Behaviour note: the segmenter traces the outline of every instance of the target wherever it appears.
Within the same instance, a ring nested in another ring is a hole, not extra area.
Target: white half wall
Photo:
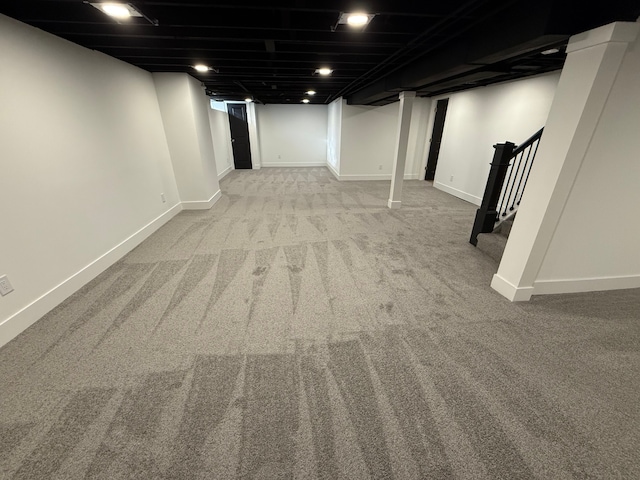
[[[209,111],[209,119],[210,125],[216,164],[218,175],[218,180],[224,178],[228,173],[234,169],[232,148],[228,115],[224,102],[218,102],[211,100]]]
[[[8,276],[16,290],[0,299],[0,345],[7,342],[127,253],[181,209],[152,76],[147,72],[97,52],[86,49],[0,14],[0,93],[0,188],[5,206],[0,213],[0,273]]]
[[[328,105],[295,104],[297,105],[256,105],[256,112],[258,127],[260,134],[260,148],[263,167],[279,167],[322,166],[326,165],[327,155]]]
[[[434,182],[435,187],[477,205],[481,203],[494,151],[493,145],[507,141],[517,144],[524,141],[545,125],[560,75],[559,71],[552,73],[436,97],[432,98],[434,108],[438,99],[449,98],[448,107]],[[431,136],[435,116],[432,108],[427,130],[427,137]],[[424,151],[419,171],[424,172],[428,154],[428,145]]]

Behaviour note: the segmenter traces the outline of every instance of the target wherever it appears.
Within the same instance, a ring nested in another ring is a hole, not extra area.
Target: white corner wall
[[[5,206],[0,213],[0,273],[8,276],[16,290],[0,299],[0,345],[7,342],[123,256],[179,211],[180,205],[152,77],[149,73],[94,51],[86,49],[0,14],[0,93],[0,188]],[[165,194],[166,204],[161,201],[161,192]]]
[[[432,98],[434,108],[438,99],[449,98],[442,140],[434,182],[435,187],[472,203],[480,206],[494,151],[492,145],[509,141],[517,144],[524,141],[545,125],[560,75],[559,71],[552,73],[436,97]],[[432,107],[427,133],[429,138],[432,132],[434,116]],[[421,171],[424,171],[428,154],[428,146],[424,152]]]
[[[324,105],[299,104],[301,105],[256,105],[258,128],[260,135],[260,148],[263,167],[285,167],[326,166],[328,119],[328,107]]]
[[[209,209],[220,196],[208,112],[208,101],[197,80],[189,75],[182,73],[153,73],[165,133],[181,201],[184,209]]]
[[[220,180],[234,169],[230,130],[228,115],[224,102],[218,102],[211,100],[210,107],[208,112],[216,164],[216,169],[218,173],[218,180]]]

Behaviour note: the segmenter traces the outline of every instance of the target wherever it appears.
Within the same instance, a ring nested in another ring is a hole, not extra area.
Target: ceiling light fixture
[[[193,66],[194,69],[199,72],[207,72],[212,69],[208,66],[203,64],[198,64]]]
[[[335,26],[332,27],[332,31],[336,31],[338,25],[347,25],[354,28],[360,28],[364,29],[371,21],[377,14],[370,14],[362,12],[354,12],[352,13],[341,13]]]
[[[317,74],[325,76],[331,75],[333,71],[332,69],[325,67],[321,67],[323,68],[316,69],[315,72]]]
[[[308,95],[312,96],[316,94],[316,91],[312,90],[309,90],[305,93]]]
[[[90,2],[85,0],[83,3],[88,4],[113,18],[117,21],[122,20],[126,21],[131,19],[131,17],[136,17],[143,18],[153,25],[156,26],[160,25],[158,21],[147,16],[141,11],[133,5],[129,3],[107,2]]]
[[[113,17],[122,19],[131,17],[131,13],[129,9],[125,5],[117,4],[102,4],[100,7],[102,11],[108,15]]]
[[[557,48],[552,48],[541,52],[542,55],[548,55],[558,53],[560,50]]]
[[[249,97],[245,98],[244,101],[248,103],[252,103],[253,101],[253,99]]]
[[[306,98],[304,99],[302,99],[302,103],[305,103],[306,104],[310,102],[310,100]]]
[[[369,19],[368,15],[364,14],[352,14],[347,17],[347,23],[348,25],[357,26],[362,26],[367,24],[369,20]]]

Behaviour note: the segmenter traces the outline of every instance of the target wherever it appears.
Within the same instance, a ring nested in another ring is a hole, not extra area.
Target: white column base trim
[[[222,194],[220,189],[208,200],[204,201],[190,201],[182,202],[182,206],[183,210],[206,210],[212,208],[215,203],[220,199]]]
[[[223,172],[218,174],[218,178],[219,182],[221,180],[233,170],[234,170],[233,166],[231,165],[229,165]]]
[[[534,284],[534,294],[549,294],[572,293],[638,288],[640,288],[640,275],[629,275],[631,276],[609,277],[604,277],[577,279],[547,280],[537,281]]]
[[[388,208],[393,209],[397,209],[401,207],[401,201],[394,201],[390,199],[388,201]]]
[[[498,275],[499,274],[494,274],[491,284],[492,288],[512,302],[521,301],[529,301],[534,291],[534,287],[517,287]]]
[[[173,207],[150,222],[139,230],[71,276],[5,320],[0,325],[0,347],[7,343],[36,322],[46,314],[131,251],[182,210],[181,203]]]
[[[335,168],[331,164],[327,162],[326,165],[326,166],[336,179],[340,181],[341,179],[339,174]]]

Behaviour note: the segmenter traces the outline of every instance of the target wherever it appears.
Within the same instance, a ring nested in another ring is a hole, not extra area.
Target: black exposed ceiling
[[[556,70],[562,67],[564,60],[562,49],[569,36],[614,21],[635,21],[640,13],[640,4],[634,1],[612,0],[607,2],[488,0],[388,0],[378,1],[244,0],[202,1],[136,0],[129,2],[149,18],[133,18],[119,23],[82,0],[1,0],[0,12],[88,48],[97,50],[152,72],[187,72],[202,81],[210,95],[216,99],[235,100],[250,96],[260,103],[299,103],[310,88],[318,92],[311,103],[327,103],[343,95],[351,104],[382,105],[395,101],[400,90],[416,90],[420,96],[430,96]],[[337,24],[341,12],[365,11],[376,15],[367,27],[360,30]],[[314,70],[327,65],[335,70],[330,77],[319,77]],[[198,63],[210,65],[215,70],[199,74],[191,67]],[[561,52],[550,55],[540,54],[551,47],[559,47]],[[44,71],[41,80],[48,81]]]

